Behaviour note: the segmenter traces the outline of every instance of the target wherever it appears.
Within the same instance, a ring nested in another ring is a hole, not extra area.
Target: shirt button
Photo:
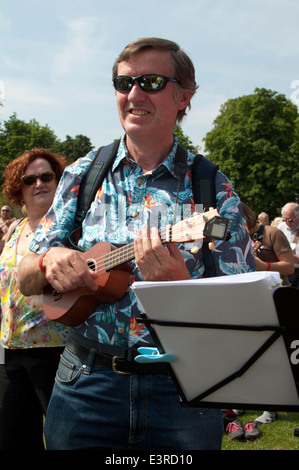
[[[118,328],[118,332],[119,334],[123,334],[124,332],[125,331],[123,327],[119,327],[121,328]]]
[[[144,179],[141,177],[140,176],[137,180],[137,181],[139,185],[143,184]]]
[[[139,214],[138,212],[134,212],[132,216],[133,218],[137,218]]]

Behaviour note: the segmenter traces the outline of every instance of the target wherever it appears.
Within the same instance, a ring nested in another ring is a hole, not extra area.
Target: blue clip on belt
[[[135,361],[138,363],[158,363],[163,362],[170,363],[175,362],[176,358],[173,354],[169,353],[165,353],[163,354],[159,353],[158,349],[156,348],[150,348],[142,347],[137,350],[141,354],[135,357]]]

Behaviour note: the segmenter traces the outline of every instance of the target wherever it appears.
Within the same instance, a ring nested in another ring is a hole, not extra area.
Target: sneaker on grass
[[[244,438],[245,433],[244,430],[244,426],[241,420],[237,419],[234,420],[234,421],[228,424],[226,430],[229,434],[230,439],[235,440],[243,440]]]
[[[274,421],[278,419],[278,415],[277,412],[264,411],[264,412],[262,415],[255,419],[255,421],[258,425],[265,424],[269,424]]]
[[[257,438],[261,435],[260,431],[256,422],[249,422],[244,426],[245,438],[247,440],[253,440]]]

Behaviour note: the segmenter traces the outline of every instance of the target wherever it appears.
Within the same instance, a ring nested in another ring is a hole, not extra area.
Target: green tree
[[[0,185],[3,185],[3,173],[8,163],[26,150],[39,147],[44,148],[53,152],[66,156],[68,163],[72,162],[78,158],[84,156],[93,148],[89,138],[83,135],[78,135],[74,138],[67,136],[65,141],[61,142],[56,136],[53,130],[47,126],[41,126],[34,118],[28,122],[19,119],[15,112],[8,120],[1,123],[0,128]]]
[[[286,202],[298,200],[299,174],[298,160],[299,154],[299,127],[298,110],[296,106],[282,94],[269,90],[256,88],[253,94],[229,100],[221,107],[220,113],[215,120],[213,129],[206,135],[205,144],[209,159],[219,165],[220,169],[229,177],[243,201],[247,203],[256,213],[267,211],[272,218],[280,214],[280,209]]]
[[[78,135],[74,138],[67,135],[65,141],[56,143],[55,147],[55,151],[66,156],[68,163],[71,163],[83,156],[84,156],[94,148],[91,143],[90,139],[83,135]]]
[[[14,113],[10,118],[1,125],[0,130],[0,183],[2,186],[3,180],[3,172],[8,163],[27,149],[38,147],[42,147],[47,149],[51,149],[57,140],[57,138],[52,130],[47,126],[40,126],[38,122],[33,119],[28,122],[18,119],[17,115]]]

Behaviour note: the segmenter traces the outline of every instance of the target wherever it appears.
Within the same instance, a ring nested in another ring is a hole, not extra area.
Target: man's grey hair
[[[295,214],[295,217],[298,218],[299,216],[299,204],[298,204],[294,202],[291,202],[286,204],[282,207],[281,212],[282,216],[283,216],[283,212],[287,209],[293,209]]]

